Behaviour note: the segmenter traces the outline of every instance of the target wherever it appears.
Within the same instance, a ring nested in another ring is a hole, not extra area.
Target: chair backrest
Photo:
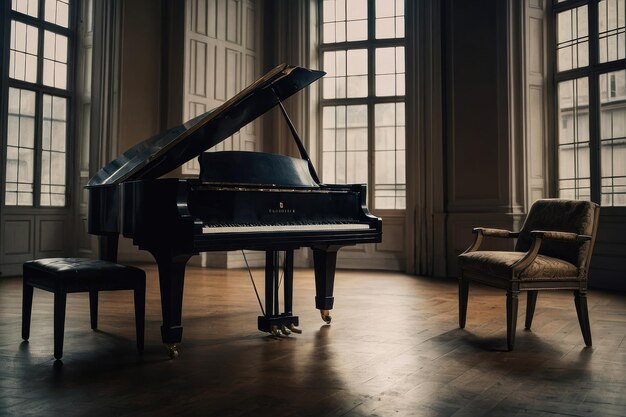
[[[525,221],[516,244],[515,251],[528,251],[532,243],[531,231],[537,230],[569,232],[592,236],[591,241],[579,242],[566,242],[546,239],[541,243],[540,254],[565,260],[583,269],[583,273],[586,275],[595,239],[599,213],[599,206],[595,203],[588,201],[567,200],[559,199],[543,199],[535,202],[532,206]]]

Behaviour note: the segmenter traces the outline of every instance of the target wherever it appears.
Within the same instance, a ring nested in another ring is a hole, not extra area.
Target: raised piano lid
[[[157,178],[173,170],[224,140],[284,100],[323,76],[325,72],[285,64],[281,64],[270,71],[222,105],[187,122],[139,143],[105,166],[89,180],[87,188],[116,184],[124,181]]]

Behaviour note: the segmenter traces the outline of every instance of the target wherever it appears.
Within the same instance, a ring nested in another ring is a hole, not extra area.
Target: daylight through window
[[[405,153],[405,71],[404,0],[323,0],[321,4],[321,45],[320,50],[322,69],[328,73],[323,79],[321,104],[322,116],[322,180],[327,183],[367,183],[370,187],[370,195],[375,209],[405,209],[406,202]]]

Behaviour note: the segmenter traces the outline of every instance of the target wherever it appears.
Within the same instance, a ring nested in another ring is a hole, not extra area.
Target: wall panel
[[[260,58],[259,54],[260,36],[260,14],[254,1],[248,0],[187,0],[185,18],[185,90],[183,118],[188,120],[206,111],[216,108],[252,82],[260,75]],[[257,122],[249,125],[212,149],[216,151],[225,150],[260,150],[261,144]],[[183,165],[183,174],[196,175],[200,172],[198,163],[194,160]],[[206,51],[200,49],[199,45],[205,45]]]

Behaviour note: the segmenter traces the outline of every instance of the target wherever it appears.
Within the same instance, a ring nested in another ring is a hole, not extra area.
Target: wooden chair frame
[[[595,240],[599,214],[599,206],[594,210],[593,231],[592,236],[566,232],[548,231],[532,231],[531,236],[533,240],[531,246],[524,256],[511,267],[511,273],[508,280],[503,280],[502,277],[493,276],[485,272],[475,272],[461,269],[459,277],[459,328],[465,328],[467,313],[469,286],[469,281],[475,281],[489,286],[506,289],[507,345],[509,351],[514,348],[520,292],[524,291],[528,292],[525,323],[525,327],[528,331],[531,327],[539,290],[572,290],[578,319],[586,346],[592,346],[592,340],[588,312],[587,299],[588,269]],[[578,266],[578,274],[575,276],[556,279],[547,278],[539,280],[528,280],[520,279],[521,275],[534,261],[539,253],[542,241],[548,239],[566,241],[591,242],[583,264]],[[505,238],[518,238],[520,233],[501,229],[485,228],[480,227],[472,230],[475,236],[473,244],[463,254],[477,251],[480,247],[484,237]]]

